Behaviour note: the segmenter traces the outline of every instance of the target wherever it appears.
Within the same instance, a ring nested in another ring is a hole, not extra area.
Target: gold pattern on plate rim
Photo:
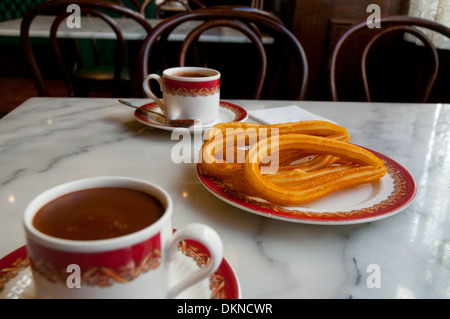
[[[406,193],[406,182],[402,173],[391,164],[384,162],[388,170],[388,173],[393,180],[393,190],[386,200],[384,200],[369,207],[349,211],[327,212],[319,212],[303,210],[296,210],[274,205],[270,203],[261,201],[261,199],[256,199],[235,191],[219,178],[211,177],[210,178],[221,191],[230,195],[234,198],[245,203],[250,204],[265,209],[271,210],[275,213],[290,215],[294,218],[302,216],[309,217],[341,217],[345,218],[372,214],[382,209],[395,205]]]

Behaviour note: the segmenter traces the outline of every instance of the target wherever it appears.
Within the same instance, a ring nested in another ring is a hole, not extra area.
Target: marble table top
[[[224,243],[224,256],[234,270],[240,282],[242,298],[450,298],[450,136],[450,104],[409,104],[239,100],[229,101],[250,110],[296,104],[306,110],[334,121],[348,129],[353,142],[381,153],[403,165],[414,177],[417,187],[417,194],[413,202],[404,210],[388,218],[366,223],[343,225],[315,225],[289,222],[256,215],[230,205],[214,196],[201,184],[196,174],[195,163],[175,163],[170,160],[170,152],[177,141],[171,139],[171,132],[147,126],[135,120],[132,109],[119,104],[115,99],[59,98],[32,98],[0,120],[0,258],[25,244],[21,220],[24,209],[30,200],[48,188],[72,180],[91,176],[122,175],[153,181],[167,190],[174,200],[174,228],[193,222],[205,223],[216,229]],[[149,100],[130,99],[136,106]]]

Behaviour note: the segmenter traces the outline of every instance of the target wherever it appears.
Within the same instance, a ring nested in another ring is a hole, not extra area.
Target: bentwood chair
[[[30,26],[37,15],[50,14],[55,17],[50,27],[50,42],[55,61],[60,70],[68,92],[68,96],[85,96],[89,87],[106,88],[110,91],[112,96],[119,96],[121,84],[125,81],[129,81],[129,74],[125,66],[126,44],[120,25],[126,18],[135,21],[136,25],[142,27],[147,36],[153,29],[142,15],[135,11],[109,1],[85,0],[54,0],[44,2],[34,7],[24,16],[21,27],[21,41],[37,88],[40,96],[49,96],[49,90],[46,84],[32,47],[32,42],[30,38]],[[80,49],[78,45],[78,39],[72,38],[74,45],[70,51],[75,51],[75,58],[68,59],[63,53],[57,33],[62,24],[66,24],[67,18],[74,12],[67,7],[74,4],[78,5],[82,14],[86,14],[87,20],[83,23],[92,23],[112,30],[115,36],[115,47],[104,55],[114,57],[110,68],[103,65],[83,66],[83,61],[79,60],[80,55]]]
[[[430,39],[423,31],[427,29],[441,34],[450,39],[450,28],[435,22],[420,18],[407,16],[387,16],[380,19],[381,28],[369,29],[366,21],[358,23],[349,28],[339,39],[332,52],[329,62],[329,84],[331,97],[334,101],[343,100],[348,100],[342,89],[345,83],[354,93],[358,88],[364,93],[359,97],[366,101],[402,102],[427,102],[439,76],[443,77],[448,89],[448,84],[450,80],[450,76],[440,71],[439,51]],[[360,61],[354,70],[348,66],[351,61],[345,58],[349,56],[347,49],[353,53],[360,52]],[[346,77],[352,72],[360,72],[361,83],[348,84]],[[405,34],[415,37],[423,44],[419,46],[406,39]],[[359,36],[363,36],[365,40]]]
[[[264,99],[276,98],[285,99],[304,99],[308,80],[308,65],[306,56],[302,46],[295,36],[282,24],[278,18],[261,10],[253,8],[250,10],[237,7],[233,8],[213,7],[204,9],[199,9],[168,18],[155,27],[151,35],[144,44],[139,61],[143,64],[140,68],[142,81],[149,73],[160,72],[166,67],[185,66],[202,66],[216,69],[221,72],[221,97],[226,98],[241,98]],[[201,34],[213,28],[226,28],[237,30],[247,37],[247,43],[216,43],[202,42]],[[186,22],[197,24],[180,45],[169,52],[166,41],[173,30]],[[164,60],[159,62],[158,57],[162,55],[159,48],[164,45]],[[263,43],[263,36],[274,41],[269,44]],[[168,53],[175,53],[169,62]]]

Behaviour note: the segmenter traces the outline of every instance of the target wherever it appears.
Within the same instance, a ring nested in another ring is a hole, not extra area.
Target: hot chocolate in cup
[[[221,265],[223,247],[220,239],[216,232],[208,226],[200,224],[191,224],[183,227],[173,233],[172,218],[173,206],[171,198],[165,190],[153,183],[133,178],[109,176],[76,180],[50,189],[37,196],[26,208],[23,221],[37,298],[173,298],[190,286],[210,276]],[[211,254],[211,260],[206,266],[186,275],[186,277],[170,288],[168,282],[168,268],[178,251],[179,242],[185,239],[192,239],[205,246]]]

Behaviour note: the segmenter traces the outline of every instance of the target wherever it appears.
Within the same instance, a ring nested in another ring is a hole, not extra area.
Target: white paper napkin
[[[263,124],[275,124],[282,123],[303,121],[316,120],[320,120],[325,121],[334,122],[328,119],[323,117],[307,111],[296,105],[291,105],[287,106],[249,111],[250,116],[255,120]]]

